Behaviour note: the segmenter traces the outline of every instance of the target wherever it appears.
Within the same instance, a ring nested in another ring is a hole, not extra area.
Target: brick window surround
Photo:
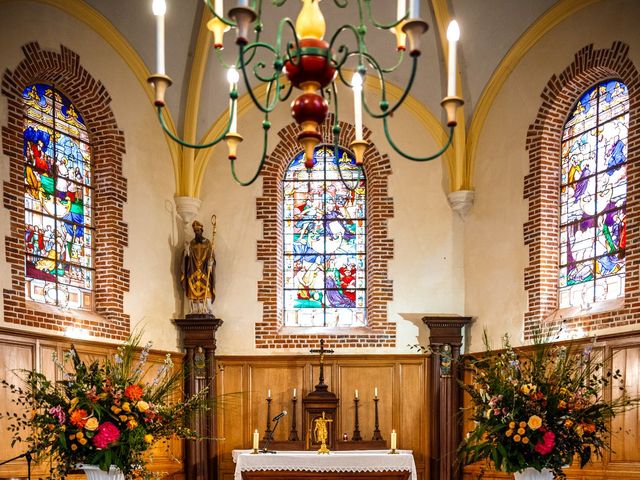
[[[591,332],[607,328],[640,324],[640,228],[640,162],[640,75],[628,56],[629,46],[620,42],[614,42],[611,48],[594,49],[593,45],[586,46],[577,52],[573,62],[561,73],[550,78],[541,95],[542,103],[534,123],[529,127],[526,144],[529,158],[529,171],[524,180],[524,198],[528,200],[528,220],[524,225],[524,240],[529,249],[529,263],[524,272],[524,284],[528,294],[528,310],[524,316],[524,339],[530,339],[537,327],[558,325],[561,321],[566,327]],[[602,80],[618,78],[628,87],[629,97],[627,224],[625,299],[595,304],[590,310],[558,309],[559,221],[559,202],[561,138],[566,119],[575,103],[583,93]]]
[[[367,182],[366,210],[367,214],[367,237],[366,241],[367,261],[367,327],[355,329],[344,328],[322,329],[324,328],[283,327],[283,294],[282,251],[283,247],[282,230],[283,221],[282,202],[283,198],[282,181],[289,163],[302,150],[296,139],[299,127],[292,123],[279,131],[279,142],[267,159],[263,172],[263,192],[256,202],[258,219],[263,221],[263,238],[257,243],[257,258],[263,262],[263,277],[258,283],[258,299],[263,305],[263,318],[255,324],[255,347],[269,349],[306,348],[317,347],[321,338],[334,348],[396,347],[396,324],[387,320],[387,303],[393,299],[393,283],[388,277],[388,262],[394,258],[394,241],[388,238],[388,219],[394,216],[393,200],[388,195],[388,176],[392,173],[389,156],[381,154],[372,143],[365,152],[364,168]],[[339,145],[347,147],[354,138],[354,126],[341,122]],[[331,115],[321,127],[322,133],[328,144],[333,142],[332,126],[334,120]],[[365,129],[365,140],[371,136],[371,132]]]
[[[96,337],[121,340],[129,336],[130,320],[123,307],[124,295],[129,289],[129,271],[123,267],[123,254],[128,241],[128,226],[123,220],[123,206],[127,198],[127,183],[122,173],[122,167],[125,145],[123,132],[119,130],[110,106],[111,99],[105,87],[81,66],[79,56],[63,45],[59,52],[43,50],[35,41],[22,47],[24,58],[14,70],[6,70],[2,79],[2,93],[7,100],[8,119],[2,129],[2,150],[9,163],[9,180],[3,183],[4,208],[9,212],[10,234],[5,237],[6,260],[11,269],[11,286],[3,290],[4,310],[4,322],[62,332],[68,327],[81,327]],[[95,271],[93,312],[66,310],[25,300],[24,202],[23,111],[22,93],[25,87],[34,83],[43,83],[52,85],[72,101],[85,120],[91,142],[94,165],[94,263]]]

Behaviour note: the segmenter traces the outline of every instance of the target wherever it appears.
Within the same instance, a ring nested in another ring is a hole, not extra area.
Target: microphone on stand
[[[270,430],[269,435],[265,442],[265,444],[262,450],[263,453],[276,453],[276,451],[268,450],[269,445],[273,439],[273,435],[281,419],[282,418],[287,415],[287,411],[283,409],[283,411],[274,417],[272,421],[275,422],[274,428]]]
[[[283,410],[283,411],[274,417],[272,421],[275,422],[280,420],[280,419],[288,414],[286,410]]]

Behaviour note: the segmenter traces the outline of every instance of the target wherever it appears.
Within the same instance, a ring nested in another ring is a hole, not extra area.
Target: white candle
[[[259,448],[259,434],[257,429],[255,429],[255,430],[253,433],[253,449],[256,450]]]
[[[293,398],[296,398],[297,389],[295,388],[293,388]]]
[[[420,0],[411,0],[410,3],[410,13],[409,17],[413,19],[416,18],[420,18]]]
[[[358,391],[356,388],[355,393],[355,399],[358,399]]]
[[[269,398],[270,400],[271,396],[271,391],[269,388],[268,391],[267,398]]]
[[[165,66],[165,39],[164,18],[166,11],[166,5],[165,0],[153,0],[152,7],[153,13],[156,18],[156,38],[157,42],[156,55],[157,73],[164,75],[166,71]]]
[[[354,95],[354,107],[355,129],[355,140],[359,141],[363,140],[362,108],[362,89],[363,81],[362,77],[360,73],[356,72],[352,78],[352,87]]]
[[[457,71],[456,67],[457,45],[460,35],[460,30],[457,23],[454,19],[449,25],[447,30],[448,48],[448,81],[447,96],[456,96],[456,91]]]
[[[394,450],[397,448],[397,435],[395,430],[392,430],[391,437],[391,449]]]
[[[214,11],[217,16],[222,17],[224,12],[223,1],[224,0],[215,0],[214,5]]]
[[[398,0],[397,5],[397,20],[403,19],[406,14],[406,0]]]
[[[378,390],[376,386],[374,389],[374,398],[377,398],[378,396]]]
[[[248,7],[248,0],[239,0],[238,2],[238,6],[241,7]]]
[[[237,100],[230,98],[229,109],[229,114],[231,119],[230,130],[228,130],[232,133],[237,133]],[[229,85],[230,93],[236,89],[239,78],[239,74],[235,67],[231,67],[227,72],[227,78]]]

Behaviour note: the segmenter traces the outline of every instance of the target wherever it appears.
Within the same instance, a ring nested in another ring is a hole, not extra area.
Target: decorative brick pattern
[[[123,253],[128,241],[128,226],[123,220],[123,206],[127,198],[127,183],[122,173],[122,167],[125,144],[123,132],[118,129],[113,113],[109,106],[111,99],[104,86],[93,78],[80,64],[79,56],[64,46],[57,52],[42,50],[37,43],[29,43],[22,48],[25,58],[13,71],[7,70],[2,78],[2,93],[7,98],[8,114],[7,124],[2,128],[2,148],[9,161],[9,181],[4,182],[3,189],[4,206],[10,213],[10,234],[5,237],[6,260],[11,268],[11,288],[4,289],[4,320],[9,323],[44,328],[51,331],[63,331],[68,326],[83,327],[98,338],[125,339],[130,332],[130,320],[123,308],[124,296],[129,288],[129,271],[123,267]],[[85,120],[91,141],[94,166],[94,246],[95,250],[94,313],[85,315],[81,312],[67,312],[57,308],[40,305],[25,299],[24,208],[23,115],[22,93],[25,86],[38,82],[52,84],[72,101]]]
[[[334,348],[382,347],[396,347],[396,325],[387,320],[387,303],[393,298],[393,286],[387,272],[389,260],[394,258],[394,241],[388,238],[388,219],[394,216],[393,200],[388,195],[388,176],[392,173],[389,157],[380,153],[372,143],[366,150],[364,166],[367,183],[367,328],[353,332],[343,329],[311,334],[280,332],[283,325],[283,310],[282,287],[283,283],[282,260],[283,241],[282,236],[282,180],[289,163],[301,150],[296,138],[299,127],[292,123],[279,131],[280,141],[266,161],[263,173],[263,195],[257,199],[257,218],[263,221],[263,239],[257,242],[257,259],[263,261],[263,278],[258,283],[258,300],[263,303],[263,319],[256,323],[255,340],[257,348],[279,349],[317,347],[320,338],[326,339],[327,345]],[[348,146],[354,138],[354,127],[341,121],[340,146]],[[329,143],[333,142],[332,126],[334,119],[330,116],[322,127],[323,138]],[[364,138],[370,137],[371,132],[367,130]]]
[[[553,75],[542,93],[542,104],[534,122],[529,128],[526,145],[529,156],[530,167],[524,183],[524,198],[529,201],[529,219],[524,225],[524,240],[529,249],[529,264],[524,271],[524,284],[528,294],[528,309],[524,317],[525,339],[531,338],[533,331],[551,317],[555,323],[561,320],[570,328],[581,328],[588,332],[611,327],[627,326],[640,323],[640,288],[639,284],[640,262],[640,165],[638,159],[640,148],[640,78],[637,70],[628,56],[629,46],[615,41],[610,49],[595,50],[591,44],[583,48],[575,55],[574,62],[558,75]],[[624,306],[616,310],[563,318],[559,315],[552,315],[558,311],[559,217],[559,191],[562,130],[567,116],[577,99],[588,89],[599,82],[611,78],[618,78],[628,86],[630,105],[630,116],[628,144],[628,172],[626,273]]]

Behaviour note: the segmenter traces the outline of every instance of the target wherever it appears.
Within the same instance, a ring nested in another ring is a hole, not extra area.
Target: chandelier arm
[[[410,77],[406,87],[399,99],[390,109],[386,101],[386,85],[384,81],[384,77],[382,71],[376,61],[371,57],[368,58],[372,65],[378,72],[378,77],[381,83],[382,99],[380,103],[382,105],[387,105],[386,109],[381,108],[383,113],[375,113],[370,110],[363,93],[363,105],[368,114],[372,117],[377,119],[386,118],[397,110],[401,106],[411,90],[416,76],[418,57],[416,56],[412,56],[413,60]]]
[[[252,185],[256,181],[260,175],[263,169],[266,162],[267,157],[268,141],[268,131],[270,127],[270,123],[268,120],[268,114],[266,114],[263,123],[264,136],[263,141],[263,149],[262,153],[261,160],[255,173],[251,179],[247,181],[243,181],[238,178],[235,168],[235,159],[230,159],[231,167],[231,171],[233,179],[240,185],[244,187]]]
[[[359,55],[359,66],[363,65],[363,53],[366,53],[366,45],[364,44],[363,35],[359,32],[357,28],[349,24],[345,24],[338,28],[331,38],[327,52],[328,57],[327,58],[332,61],[332,59],[329,59],[330,53],[333,49],[336,41],[341,33],[346,30],[350,31],[353,33],[358,44],[358,49],[355,51],[350,51],[346,45],[341,45],[337,51],[346,51],[348,53],[343,57],[343,61],[334,65],[340,72],[340,76],[344,83],[350,86],[344,79],[340,70],[347,58],[353,55]]]
[[[342,0],[333,0],[335,5],[339,8],[346,8],[348,5],[348,0],[340,1]]]
[[[390,30],[395,27],[396,27],[409,18],[409,14],[407,12],[405,16],[399,19],[394,22],[387,24],[377,22],[373,16],[372,11],[371,4],[371,0],[364,0],[369,20],[374,27],[378,29],[386,30]]]
[[[288,88],[286,88],[286,92],[283,97],[283,95],[279,95],[279,101],[282,102],[286,101],[290,96],[293,90],[293,85],[290,81],[288,84]],[[280,87],[280,92],[284,91],[285,89],[284,87]]]
[[[438,151],[434,154],[426,157],[416,157],[408,154],[402,151],[394,142],[391,137],[388,127],[388,119],[386,116],[383,121],[385,135],[387,140],[391,146],[395,151],[406,159],[418,162],[424,162],[433,160],[441,156],[452,144],[454,134],[455,126],[450,126],[449,135],[447,143]]]
[[[227,124],[221,135],[210,142],[203,144],[197,144],[186,142],[171,132],[167,125],[162,112],[163,107],[158,105],[157,110],[159,121],[164,132],[174,141],[184,147],[194,149],[205,149],[216,145],[229,133],[232,119],[229,117]],[[237,100],[235,99],[232,101],[237,104]]]
[[[286,2],[288,0],[272,0],[272,5],[276,6],[274,7],[279,7],[283,6]]]
[[[402,63],[404,59],[405,51],[401,50],[398,55],[398,60],[394,66],[385,68],[379,66],[379,63],[378,66],[379,70],[384,73],[386,74],[388,73],[392,73],[399,68]],[[366,58],[370,60],[374,58],[370,55],[371,54],[365,52],[363,54]]]
[[[266,114],[274,110],[278,103],[278,95],[274,95],[274,100],[272,105],[269,105],[268,97],[265,101],[265,106],[262,105],[256,96],[253,90],[249,81],[246,69],[246,65],[244,59],[245,45],[239,45],[240,55],[239,62],[240,60],[240,67],[242,71],[245,85],[248,92],[255,106],[262,112]],[[278,90],[279,88],[279,75],[275,78],[278,83]],[[268,82],[270,86],[274,82]]]
[[[290,62],[295,66],[300,65],[301,59],[301,55],[299,41],[293,21],[290,18],[286,17],[281,19],[279,23],[276,39],[276,48],[277,52],[280,52],[282,47],[282,40],[284,25],[289,26],[293,35],[294,42],[288,42],[286,50],[287,57]],[[295,62],[291,54],[292,51],[296,52],[297,62]],[[295,44],[295,50],[293,47]]]
[[[207,7],[213,16],[221,21],[221,22],[230,27],[236,27],[237,25],[236,23],[231,20],[226,18],[222,15],[218,15],[215,11],[215,10],[210,0],[204,0]]]

